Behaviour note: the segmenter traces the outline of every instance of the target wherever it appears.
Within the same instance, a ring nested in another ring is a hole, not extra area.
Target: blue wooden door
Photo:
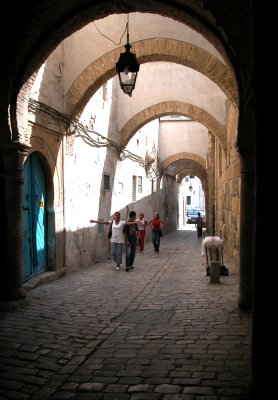
[[[46,270],[47,260],[46,235],[46,184],[43,170],[40,162],[36,154],[32,154],[26,161],[24,168],[23,208],[23,245],[24,273],[23,280],[25,281],[35,274]]]

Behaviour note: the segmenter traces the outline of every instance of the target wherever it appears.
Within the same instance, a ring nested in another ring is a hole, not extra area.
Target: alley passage
[[[220,284],[212,284],[206,275],[201,256],[201,239],[197,239],[196,230],[180,230],[162,237],[160,253],[154,253],[151,243],[147,244],[144,253],[137,252],[133,271],[127,272],[123,266],[119,272],[115,271],[112,261],[101,262],[31,290],[24,301],[0,304],[0,399],[65,400],[195,400],[246,399],[247,388],[250,377],[250,353],[251,315],[238,309],[238,272],[225,260],[225,265],[229,267],[229,276],[221,276]]]

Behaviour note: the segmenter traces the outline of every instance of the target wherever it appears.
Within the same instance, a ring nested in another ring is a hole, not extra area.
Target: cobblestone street
[[[161,238],[160,253],[153,253],[152,243],[147,243],[144,253],[137,252],[133,270],[126,272],[123,264],[117,273],[111,260],[95,264],[52,282],[40,285],[27,292],[26,298],[20,302],[1,303],[0,314],[1,327],[0,336],[0,399],[41,400],[210,400],[246,400],[250,374],[250,356],[251,314],[238,309],[239,273],[224,258],[224,263],[229,269],[229,276],[220,276],[220,283],[212,284],[206,275],[201,254],[201,239],[197,239],[196,231],[192,227],[186,230],[178,230]]]

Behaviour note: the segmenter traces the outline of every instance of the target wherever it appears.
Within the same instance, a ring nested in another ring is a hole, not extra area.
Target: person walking
[[[196,219],[197,235],[198,239],[201,238],[202,238],[203,234],[203,219],[199,211],[198,213],[198,217]]]
[[[123,231],[125,239],[126,249],[126,271],[128,272],[129,270],[134,268],[134,266],[133,265],[136,253],[137,239],[138,226],[136,220],[135,222],[136,216],[136,212],[134,211],[130,211],[129,214],[129,219],[125,225],[124,226]]]
[[[160,239],[162,235],[161,224],[165,226],[165,222],[159,218],[159,213],[155,211],[153,219],[149,222],[149,223],[151,227],[151,234],[152,242],[154,246],[154,251],[158,253],[159,251],[160,243]]]
[[[119,213],[118,211],[114,213],[114,219],[110,221],[106,221],[96,220],[91,219],[90,222],[93,223],[101,224],[105,225],[109,225],[112,227],[110,227],[112,234],[110,239],[111,243],[111,253],[112,257],[116,264],[115,267],[116,271],[120,271],[120,265],[122,264],[122,260],[123,246],[125,242],[124,234],[123,233],[123,229],[126,223],[126,221],[122,220],[120,220],[120,211]]]
[[[141,212],[139,215],[139,219],[137,219],[138,229],[138,238],[139,248],[140,252],[143,252],[144,250],[145,239],[146,231],[148,224],[147,220],[144,217],[144,213]]]

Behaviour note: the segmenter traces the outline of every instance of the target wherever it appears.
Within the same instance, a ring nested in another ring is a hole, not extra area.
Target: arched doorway
[[[30,157],[28,157],[24,165],[24,177],[23,200],[23,256],[24,262],[23,277],[23,281],[30,279],[30,277],[45,270],[47,265],[46,222],[46,181],[43,169],[40,161],[36,153],[32,153]]]

